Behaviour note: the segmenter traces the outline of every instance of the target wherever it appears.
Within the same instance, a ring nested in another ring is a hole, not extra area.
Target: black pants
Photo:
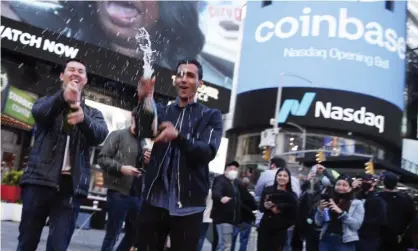
[[[320,232],[321,231],[310,228],[308,230],[307,228],[306,239],[306,251],[319,251],[319,240]]]
[[[200,235],[200,227],[203,220],[203,212],[185,216],[170,216],[168,211],[164,209],[152,206],[146,203],[143,203],[139,216],[139,231],[140,237],[138,248],[139,251],[163,251],[168,234],[170,237],[171,246],[170,251],[196,251],[196,250]]]
[[[23,204],[21,221],[19,226],[18,251],[35,251],[40,240],[41,234],[47,218],[49,215],[49,233],[46,250],[49,251],[66,251],[74,231],[80,205],[80,198],[76,197],[69,193],[59,193],[54,189],[49,187],[32,185],[26,185],[22,191],[22,200]]]
[[[268,229],[260,225],[260,227],[258,230],[257,247],[257,251],[281,251],[283,250],[287,240],[287,229],[285,230],[276,230]]]
[[[398,243],[398,239],[396,235],[389,235],[383,234],[381,239],[380,246],[378,250],[381,251],[394,251],[394,250],[398,251],[402,251]]]

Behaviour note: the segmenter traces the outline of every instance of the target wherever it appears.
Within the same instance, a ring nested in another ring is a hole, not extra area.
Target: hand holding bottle
[[[153,96],[153,94],[155,83],[155,77],[151,78],[153,79],[149,79],[141,78],[140,83],[139,81],[137,92],[138,92],[138,96],[140,99],[146,97]]]
[[[77,80],[71,80],[64,88],[63,97],[65,101],[71,104],[77,102],[79,102],[80,98],[80,91],[78,88]]]

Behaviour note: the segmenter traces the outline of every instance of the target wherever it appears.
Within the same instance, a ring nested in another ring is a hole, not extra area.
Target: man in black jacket
[[[385,225],[386,219],[386,204],[384,200],[375,192],[375,189],[377,182],[372,175],[368,174],[362,174],[359,178],[353,181],[353,188],[359,188],[360,190],[358,199],[364,200],[365,216],[361,227],[359,231],[359,236],[360,240],[356,244],[356,251],[377,251],[379,244],[380,236],[380,232],[381,228]]]
[[[36,250],[47,217],[49,217],[50,231],[47,243],[47,250],[66,250],[73,234],[80,204],[80,197],[87,197],[90,180],[90,151],[92,146],[98,145],[104,141],[108,133],[107,126],[100,111],[85,105],[81,98],[81,91],[87,82],[86,66],[80,61],[73,59],[67,62],[64,70],[59,77],[62,82],[62,89],[51,96],[42,97],[35,102],[32,108],[32,113],[36,123],[34,131],[35,141],[28,159],[28,165],[21,179],[23,207],[18,240],[18,251],[32,251]]]
[[[239,234],[240,246],[239,251],[246,251],[248,244],[252,227],[255,220],[255,216],[253,211],[257,210],[257,204],[253,195],[252,196],[248,190],[248,187],[250,183],[250,179],[248,177],[244,177],[240,182],[236,182],[239,189],[241,205],[241,220],[239,225],[234,228],[234,232],[231,251],[235,250],[236,241]]]
[[[141,184],[139,177],[142,173],[135,167],[138,152],[142,152],[142,149],[138,149],[138,145],[135,118],[135,111],[132,112],[131,126],[125,129],[113,131],[108,137],[100,152],[98,161],[100,166],[104,172],[104,184],[108,189],[107,195],[108,209],[108,218],[106,226],[106,232],[102,246],[102,251],[111,251],[115,245],[121,230],[124,220],[125,222],[125,234],[117,249],[122,251],[130,249],[136,236],[135,227],[137,216],[140,206]]]
[[[224,175],[218,176],[216,181],[214,181],[212,192],[213,205],[211,213],[211,217],[216,228],[218,236],[217,251],[231,251],[234,227],[240,223],[241,219],[241,205],[240,192],[235,180],[237,178],[239,165],[236,161],[226,164]]]
[[[404,250],[400,244],[400,240],[415,216],[415,210],[413,202],[408,194],[396,191],[396,187],[398,182],[398,178],[394,173],[386,172],[383,177],[383,182],[385,189],[379,195],[386,203],[387,207],[386,220],[387,218],[386,224],[381,232],[381,241],[379,251],[383,251]]]
[[[139,251],[158,251],[163,249],[168,234],[170,237],[172,251],[195,251],[198,243],[209,186],[209,170],[208,165],[215,157],[221,141],[223,130],[222,116],[220,111],[209,108],[196,102],[197,89],[202,83],[203,72],[200,63],[195,60],[183,60],[178,63],[175,85],[178,95],[176,102],[165,107],[158,105],[157,110],[160,133],[155,139],[144,181],[143,204],[139,215],[140,229]],[[142,79],[141,84],[144,90],[138,93],[152,95],[155,81]],[[147,113],[139,111],[140,131],[149,130],[150,125],[143,125],[147,120],[142,119]],[[140,109],[145,110],[142,105]]]

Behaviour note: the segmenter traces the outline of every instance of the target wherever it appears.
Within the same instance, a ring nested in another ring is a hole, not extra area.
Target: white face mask
[[[238,171],[234,170],[230,170],[232,171],[227,172],[227,178],[231,180],[235,180],[236,179],[238,175]]]

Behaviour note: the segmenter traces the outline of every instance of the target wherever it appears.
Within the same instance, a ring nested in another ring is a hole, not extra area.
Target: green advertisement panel
[[[12,86],[10,86],[3,112],[3,114],[9,115],[9,116],[14,118],[28,125],[33,126],[35,122],[33,117],[31,111],[33,105],[37,98],[28,93],[17,88]]]

